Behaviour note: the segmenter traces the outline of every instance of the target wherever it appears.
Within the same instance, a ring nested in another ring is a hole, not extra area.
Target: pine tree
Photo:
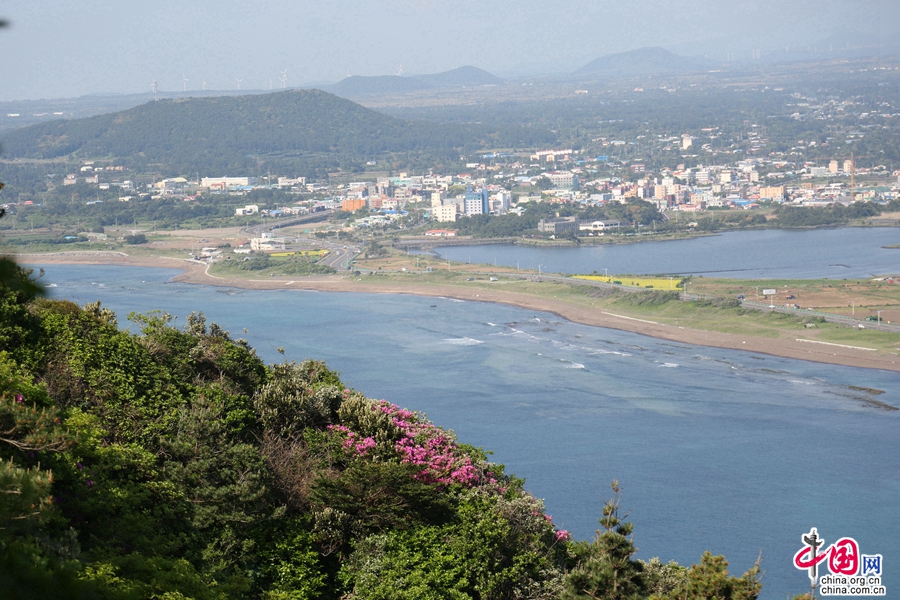
[[[646,588],[643,576],[643,565],[631,557],[638,551],[633,544],[632,537],[633,525],[618,518],[618,512],[620,505],[620,490],[618,482],[614,480],[611,486],[615,495],[603,505],[602,516],[599,520],[602,530],[598,530],[595,540],[591,543],[585,543],[575,550],[580,559],[577,566],[567,576],[564,598],[568,600],[582,599],[629,600],[641,598],[646,595]]]

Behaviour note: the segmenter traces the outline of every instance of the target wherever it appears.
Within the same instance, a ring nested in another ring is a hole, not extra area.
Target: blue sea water
[[[762,552],[765,572],[763,598],[781,599],[808,589],[806,573],[793,567],[791,558],[800,547],[800,536],[815,525],[828,544],[845,535],[857,539],[864,554],[883,554],[888,597],[900,593],[900,459],[900,413],[867,406],[861,399],[868,395],[849,386],[884,390],[877,400],[900,407],[900,377],[896,373],[819,364],[737,351],[698,347],[563,321],[550,314],[493,304],[411,296],[244,290],[170,283],[177,271],[111,266],[45,265],[53,296],[83,303],[98,300],[119,314],[122,325],[128,312],[161,309],[178,316],[178,324],[194,309],[251,343],[268,362],[282,360],[275,348],[283,346],[289,359],[319,358],[341,373],[345,383],[369,395],[426,413],[436,424],[455,430],[460,440],[494,451],[493,459],[525,479],[527,489],[544,500],[557,525],[581,539],[591,539],[612,479],[618,479],[624,491],[622,504],[634,526],[638,557],[692,564],[707,549],[726,556],[734,573],[744,572]]]
[[[492,264],[535,270],[540,266],[544,272],[575,273],[607,272],[611,274],[674,274],[748,278],[854,278],[900,273],[900,250],[884,247],[900,243],[900,228],[892,227],[873,228],[845,228],[796,231],[786,230],[741,231],[684,240],[607,245],[553,248],[505,245],[491,245],[436,248],[440,258],[461,262]]]

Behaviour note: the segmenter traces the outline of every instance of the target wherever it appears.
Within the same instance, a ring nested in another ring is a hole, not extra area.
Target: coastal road
[[[257,237],[264,231],[272,231],[276,229],[311,223],[319,222],[327,219],[332,214],[331,210],[313,212],[296,218],[291,218],[271,219],[268,223],[264,223],[246,226],[241,229],[243,233],[252,237]]]
[[[894,332],[900,332],[900,325],[883,322],[866,321],[852,317],[803,309],[797,309],[785,306],[773,305],[767,303],[744,300],[741,305],[744,307],[751,308],[763,311],[771,311],[800,316],[814,316],[823,318],[827,322],[845,325],[853,327],[859,327],[876,330]]]
[[[357,254],[356,248],[348,246],[341,246],[328,244],[330,253],[317,263],[319,264],[326,265],[338,271],[342,271],[347,269],[347,264],[350,259]]]

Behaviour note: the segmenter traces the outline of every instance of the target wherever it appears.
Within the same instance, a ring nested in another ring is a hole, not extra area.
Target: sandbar
[[[15,257],[21,264],[96,264],[172,268],[184,270],[172,281],[201,285],[259,290],[276,289],[295,289],[340,292],[404,294],[506,304],[525,309],[548,312],[570,321],[587,325],[628,331],[666,340],[693,345],[733,349],[793,359],[864,368],[900,371],[900,356],[873,352],[863,348],[842,345],[809,343],[799,339],[773,339],[686,328],[617,314],[600,309],[577,306],[550,298],[500,289],[496,290],[436,284],[420,285],[401,283],[368,283],[364,279],[340,275],[297,277],[274,277],[262,279],[223,278],[207,274],[207,263],[176,258],[131,256],[118,252],[73,252],[52,254],[20,254]]]

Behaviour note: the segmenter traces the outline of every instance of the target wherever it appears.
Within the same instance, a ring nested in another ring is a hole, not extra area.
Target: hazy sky
[[[237,78],[242,78],[241,89],[279,88],[280,71],[287,68],[288,85],[340,80],[346,75],[394,75],[402,63],[404,73],[432,73],[470,64],[503,75],[575,70],[597,56],[648,46],[675,47],[684,53],[685,43],[738,41],[767,48],[814,43],[843,29],[886,36],[900,32],[900,0],[328,0],[316,2],[301,0],[6,0],[0,4],[0,17],[10,20],[12,26],[0,32],[0,100],[66,97],[95,93],[149,91],[154,77],[162,90],[201,89],[204,78],[209,89],[237,89]]]

